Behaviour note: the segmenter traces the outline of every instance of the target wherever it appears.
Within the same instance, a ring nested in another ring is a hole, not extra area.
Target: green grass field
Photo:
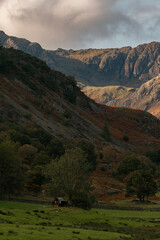
[[[107,240],[111,239],[115,240],[126,239],[143,240],[156,239],[160,239],[160,212],[154,212],[149,210],[141,211],[108,210],[95,209],[89,210],[85,210],[74,208],[54,208],[48,205],[31,204],[27,203],[13,202],[0,201],[0,240],[52,240],[50,239],[59,240],[70,240],[74,239],[81,240]]]

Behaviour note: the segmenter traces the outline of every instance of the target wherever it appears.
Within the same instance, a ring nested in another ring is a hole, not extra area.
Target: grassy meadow
[[[32,204],[28,203],[14,202],[0,201],[0,239],[3,240],[52,240],[50,239],[59,240],[61,239],[66,240],[78,239],[79,240],[102,240],[111,239],[115,240],[122,239],[147,240],[152,239],[160,239],[160,212],[152,211],[148,209],[143,211],[110,210],[100,209],[85,210],[74,208],[54,208],[49,205]]]

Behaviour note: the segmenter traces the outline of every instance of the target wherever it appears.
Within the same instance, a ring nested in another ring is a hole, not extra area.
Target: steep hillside
[[[51,71],[45,63],[20,51],[1,49],[0,52],[0,72],[1,98],[2,102],[0,112],[1,110],[1,117],[13,121],[23,122],[26,119],[35,122],[48,132],[54,136],[59,136],[63,138],[83,138],[90,139],[91,142],[96,137],[102,139],[99,141],[103,141],[101,134],[102,130],[93,123],[87,119],[86,115],[94,109],[96,112],[96,108],[100,112],[104,112],[103,108],[98,106],[87,98],[76,86],[76,84],[73,78],[68,78],[59,72]],[[69,117],[66,116],[66,112],[69,112]]]
[[[55,51],[50,51],[42,49],[40,45],[36,43],[32,43],[27,40],[8,36],[4,32],[0,31],[0,45],[9,48],[13,47],[13,48],[22,50],[23,51],[39,58],[46,61],[49,66],[68,75],[72,75],[75,76],[76,80],[91,86],[97,86],[122,85],[130,87],[138,87],[145,82],[151,79],[156,76],[160,73],[160,43],[154,42],[147,44],[140,45],[135,48],[128,47],[124,47],[119,49],[94,49],[78,50],[76,51],[72,50],[68,50],[58,49]]]
[[[145,112],[121,108],[113,108],[102,105],[99,105],[84,95],[76,85],[73,77],[67,77],[61,73],[50,69],[45,63],[40,60],[22,52],[12,49],[6,49],[0,48],[0,78],[1,106],[0,110],[2,119],[10,121],[22,123],[24,121],[35,122],[48,132],[54,136],[58,136],[65,139],[84,138],[101,145],[106,144],[102,136],[104,123],[107,119],[112,136],[113,143],[119,145],[121,149],[125,148],[127,143],[128,147],[128,148],[145,147],[147,140],[148,143],[155,141],[159,142],[158,137],[159,139],[158,131],[154,130],[160,128],[159,121],[151,115]],[[129,144],[124,141],[123,137],[126,133],[131,136]],[[139,143],[139,139],[144,139]],[[135,129],[133,130],[133,124]],[[136,137],[135,130],[137,134]]]
[[[160,118],[160,75],[145,83],[138,89],[133,93],[127,96],[120,99],[116,99],[107,103],[108,105],[113,106],[120,106],[127,107],[131,108],[144,110],[149,112],[154,115],[158,118]]]

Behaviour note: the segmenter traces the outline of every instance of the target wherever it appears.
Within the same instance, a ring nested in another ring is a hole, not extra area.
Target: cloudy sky
[[[75,49],[86,48],[102,48],[128,46],[135,46],[142,43],[154,41],[160,41],[160,0],[26,0],[0,0],[0,29],[6,32],[6,34],[26,38],[31,41],[39,42],[44,48],[49,49],[64,48],[68,49],[71,48]]]

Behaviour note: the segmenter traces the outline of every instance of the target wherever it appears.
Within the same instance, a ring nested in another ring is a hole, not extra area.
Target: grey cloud
[[[23,33],[27,37],[32,36],[32,39],[39,41],[46,47],[51,48],[63,47],[64,48],[77,48],[84,47],[92,43],[92,41],[104,39],[105,38],[110,39],[118,33],[127,33],[130,28],[139,29],[137,23],[128,17],[122,12],[115,8],[115,6],[118,0],[83,0],[79,1],[69,0],[45,0],[34,2],[33,6],[30,4],[23,5],[21,0],[18,1],[22,3],[17,6],[17,3],[10,8],[15,10],[10,12],[10,16],[14,24],[17,31]]]
[[[8,12],[15,31],[20,36],[42,43],[43,47],[52,49],[57,47],[68,48],[83,48],[91,46],[94,42],[106,40],[106,43],[120,36],[124,38],[132,38],[143,35],[143,25],[134,16],[135,12],[133,11],[128,12],[120,6],[118,9],[118,4],[126,2],[127,3],[130,1],[126,0],[61,0],[29,0],[24,2],[23,0],[7,0],[8,4],[7,10]],[[139,10],[143,6],[139,3]],[[133,6],[132,6],[135,11],[134,4]],[[0,0],[0,3],[4,1]]]
[[[0,5],[2,5],[5,1],[6,0],[0,0]]]
[[[132,19],[136,19],[136,20],[141,28],[142,28],[142,32],[139,34],[138,39],[141,39],[141,42],[159,41],[160,37],[159,23],[160,21],[160,4],[159,0],[153,0],[155,1],[147,0],[135,0],[134,4],[131,6],[130,17],[132,17]]]

